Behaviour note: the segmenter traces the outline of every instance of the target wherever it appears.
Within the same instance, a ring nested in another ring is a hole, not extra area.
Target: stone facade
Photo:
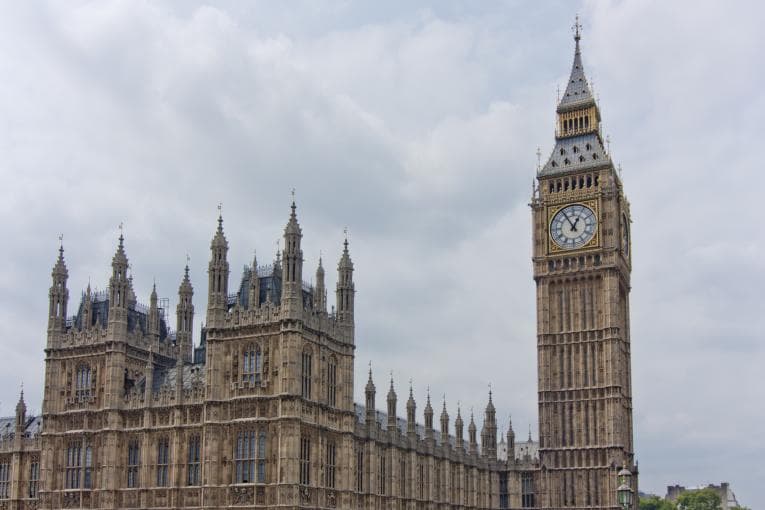
[[[501,442],[491,392],[479,436],[472,412],[466,429],[460,410],[452,423],[443,404],[437,430],[429,395],[423,413],[424,425],[417,423],[417,408],[411,390],[401,419],[393,380],[386,395],[386,412],[377,411],[376,389],[370,368],[363,405],[354,403],[354,269],[346,239],[339,261],[335,305],[329,311],[323,265],[320,259],[312,286],[303,281],[302,235],[294,202],[284,233],[283,248],[271,265],[259,266],[256,259],[244,271],[238,288],[229,290],[228,243],[220,216],[209,250],[206,320],[199,347],[193,348],[194,292],[186,266],[179,289],[174,331],[169,327],[169,305],[152,290],[148,306],[140,304],[134,294],[123,237],[119,236],[107,292],[92,292],[88,285],[73,316],[69,316],[68,274],[62,246],[52,272],[42,417],[27,417],[22,395],[15,415],[0,432],[0,510],[42,508],[315,508],[376,509],[615,508],[615,472],[625,464],[638,474],[633,462],[628,303],[630,267],[629,210],[620,179],[601,141],[598,112],[582,72],[578,36],[570,86],[558,108],[559,122],[555,150],[539,175],[533,198],[534,276],[537,283],[540,442],[516,443],[512,425]]]
[[[631,263],[630,210],[620,177],[603,142],[600,127],[600,112],[591,92],[583,70],[577,23],[575,56],[567,88],[557,107],[556,144],[546,164],[539,169],[536,188],[531,201],[533,216],[533,268],[537,287],[538,375],[540,439],[540,506],[544,508],[616,508],[616,474],[624,465],[633,472],[633,490],[637,493],[637,470],[634,461],[632,417],[629,305]]]

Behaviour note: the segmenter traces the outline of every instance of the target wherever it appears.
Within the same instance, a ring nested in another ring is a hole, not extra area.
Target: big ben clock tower
[[[567,87],[557,107],[556,143],[551,155],[538,172],[537,184],[531,204],[533,215],[533,267],[537,289],[538,397],[540,428],[540,453],[539,508],[616,508],[617,472],[625,467],[633,472],[633,491],[637,488],[637,471],[634,466],[632,419],[629,302],[631,262],[630,212],[620,177],[604,145],[600,127],[600,113],[584,74],[580,49],[580,25],[575,25],[575,55]]]

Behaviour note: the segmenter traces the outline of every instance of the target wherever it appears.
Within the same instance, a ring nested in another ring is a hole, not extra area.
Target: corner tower
[[[534,277],[537,286],[538,382],[541,475],[539,507],[544,508],[616,508],[616,474],[625,463],[634,473],[630,355],[629,299],[631,265],[629,204],[625,197],[621,180],[603,143],[599,111],[583,69],[580,45],[580,26],[577,19],[575,27],[575,53],[569,81],[557,108],[555,146],[547,162],[538,170],[537,183],[531,202],[533,217],[533,255]]]

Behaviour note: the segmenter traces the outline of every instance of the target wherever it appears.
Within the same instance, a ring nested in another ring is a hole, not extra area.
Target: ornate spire
[[[583,69],[580,46],[581,34],[581,25],[577,14],[575,23],[573,27],[575,44],[575,53],[569,80],[565,91],[559,103],[559,109],[574,106],[580,107],[585,103],[594,103],[593,96]]]
[[[215,233],[211,243],[211,248],[219,247],[223,247],[228,248],[228,244],[224,233],[223,226],[223,221],[221,209],[221,205],[219,205],[219,215],[217,221],[218,225]]]

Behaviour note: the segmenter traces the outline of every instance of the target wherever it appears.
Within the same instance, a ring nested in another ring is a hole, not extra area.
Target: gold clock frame
[[[600,247],[600,225],[601,221],[600,217],[598,200],[583,200],[571,202],[553,207],[548,207],[547,222],[547,230],[548,252],[550,254],[572,253]],[[555,215],[564,208],[579,204],[585,206],[592,210],[596,219],[595,231],[592,239],[582,246],[576,248],[568,249],[559,247],[552,238],[552,233],[551,222]]]

